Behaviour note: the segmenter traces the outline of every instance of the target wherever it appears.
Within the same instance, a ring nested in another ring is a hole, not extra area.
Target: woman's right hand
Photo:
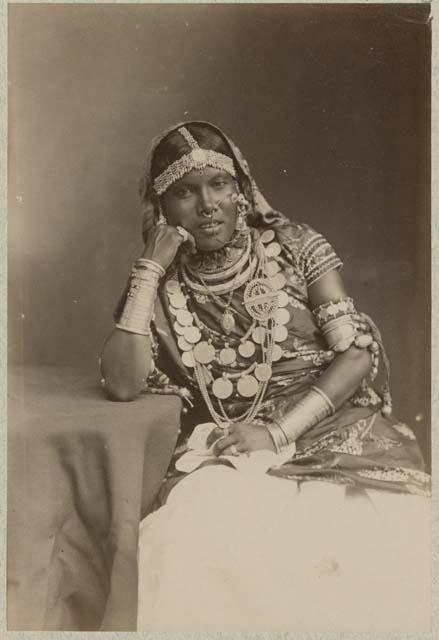
[[[180,247],[187,242],[195,251],[195,241],[192,235],[186,231],[188,238],[185,239],[176,227],[164,224],[155,226],[148,234],[148,236],[144,251],[141,257],[147,259],[153,260],[167,270],[174,260]]]

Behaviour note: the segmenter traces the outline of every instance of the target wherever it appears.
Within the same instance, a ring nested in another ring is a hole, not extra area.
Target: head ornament
[[[154,189],[157,195],[162,195],[173,183],[182,178],[185,174],[194,169],[200,170],[208,166],[223,170],[236,178],[236,172],[232,158],[213,150],[201,148],[186,127],[181,127],[177,130],[185,139],[191,148],[191,151],[175,161],[166,168],[154,181]]]

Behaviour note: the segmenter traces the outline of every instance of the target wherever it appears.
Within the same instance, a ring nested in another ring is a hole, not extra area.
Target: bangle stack
[[[333,403],[327,395],[320,388],[313,386],[309,392],[295,405],[293,409],[267,426],[278,453],[294,442],[307,430],[335,412],[335,407]]]
[[[154,311],[154,306],[157,294],[158,285],[161,277],[166,273],[161,265],[152,260],[141,258],[135,261],[131,276],[131,282],[124,308],[119,321],[116,325],[117,328],[133,333],[147,336],[151,335],[150,326]]]

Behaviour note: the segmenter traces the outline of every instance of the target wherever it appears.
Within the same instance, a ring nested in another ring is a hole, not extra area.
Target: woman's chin
[[[196,238],[196,248],[200,251],[206,252],[213,251],[217,251],[224,247],[229,240],[222,235],[224,234],[220,234],[209,236],[203,235],[203,237]]]

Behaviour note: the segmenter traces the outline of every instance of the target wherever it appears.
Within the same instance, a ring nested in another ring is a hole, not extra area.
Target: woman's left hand
[[[266,450],[275,451],[275,447],[272,439],[266,427],[260,424],[250,423],[231,423],[227,430],[229,434],[221,436],[224,430],[217,428],[212,436],[219,438],[215,443],[213,450],[215,455],[235,455],[243,453],[247,453],[258,450]]]

